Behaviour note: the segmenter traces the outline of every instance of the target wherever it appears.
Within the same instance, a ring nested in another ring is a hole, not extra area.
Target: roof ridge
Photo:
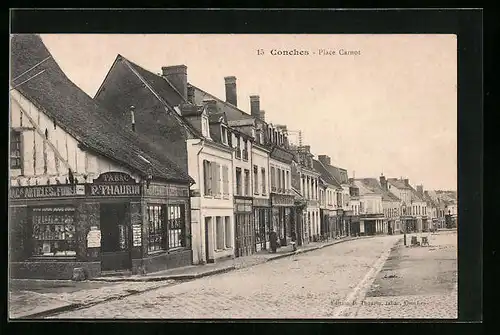
[[[219,102],[238,111],[242,113],[246,116],[250,117],[254,119],[258,119],[256,118],[250,114],[247,113],[241,109],[234,105],[206,91],[193,84],[190,82],[188,82],[188,85],[190,85],[195,88],[212,97]]]

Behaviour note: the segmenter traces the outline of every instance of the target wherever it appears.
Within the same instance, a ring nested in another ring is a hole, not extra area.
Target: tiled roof
[[[400,199],[391,193],[383,189],[383,188],[379,182],[376,178],[360,178],[362,179],[358,179],[363,185],[365,187],[369,189],[375,193],[382,195],[382,200],[387,201],[400,201],[398,200]]]
[[[50,117],[56,120],[57,124],[75,138],[87,148],[140,172],[147,173],[150,165],[139,156],[146,158],[151,164],[152,172],[154,177],[175,181],[186,182],[193,182],[191,178],[168,157],[145,138],[132,131],[128,127],[116,120],[109,118],[110,113],[78,87],[66,76],[53,58],[47,60],[37,67],[16,79],[21,74],[48,57],[50,53],[39,36],[31,35],[14,35],[11,40],[11,68],[13,81],[12,86]],[[21,82],[41,71],[44,72],[24,83]]]
[[[321,174],[321,178],[326,182],[338,188],[341,188],[341,186],[335,179],[321,162],[317,160],[313,160],[313,166],[316,171],[317,171]]]
[[[190,83],[190,85],[194,88],[195,92],[194,96],[196,100],[194,101],[196,104],[200,104],[206,99],[212,99],[217,102],[217,106],[219,110],[225,113],[228,121],[234,121],[244,119],[253,119],[255,118],[246,113],[235,106],[209,93]]]
[[[393,186],[399,189],[409,189],[409,186],[406,185],[404,181],[404,180],[399,179],[395,178],[388,178],[387,181],[389,183]]]
[[[347,176],[342,177],[342,170],[345,171],[344,169],[339,168],[335,166],[329,165],[324,165],[327,170],[330,174],[337,182],[339,184],[347,184],[348,182],[347,178],[344,178]]]
[[[409,188],[411,192],[411,200],[415,202],[420,202],[424,201],[420,195],[418,193],[413,187],[409,186]]]

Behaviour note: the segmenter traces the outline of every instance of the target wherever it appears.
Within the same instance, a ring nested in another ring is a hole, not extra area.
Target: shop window
[[[13,169],[20,169],[21,167],[21,132],[17,131],[11,130],[10,141],[10,168]]]
[[[231,240],[232,242],[231,235],[231,223],[229,215],[224,218],[225,237],[225,247],[227,248],[231,248],[232,246]]]
[[[73,207],[45,207],[41,208],[32,208],[31,214],[32,222],[32,235],[34,242],[33,256],[76,256],[75,229],[74,215],[75,211]]]
[[[184,205],[180,204],[181,205],[168,205],[168,249],[174,249],[176,248],[185,247],[185,212]]]
[[[216,220],[216,250],[220,250],[224,249],[224,244],[225,232],[223,218],[217,215]]]
[[[149,225],[148,248],[150,252],[158,251],[166,249],[165,226],[164,222],[165,220],[165,205],[148,205],[147,209],[148,221]]]

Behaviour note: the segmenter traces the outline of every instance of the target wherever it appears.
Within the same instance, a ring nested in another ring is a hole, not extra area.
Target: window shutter
[[[215,195],[217,191],[217,177],[216,173],[217,173],[216,167],[216,163],[212,161],[211,163],[210,161],[212,175],[211,182],[212,188],[211,186],[212,191],[212,195]]]
[[[209,162],[206,160],[204,160],[203,163],[203,167],[204,185],[204,195],[209,195],[210,193],[210,186],[209,177],[210,179]]]
[[[223,166],[223,191],[224,195],[228,195],[228,168],[227,166]]]
[[[221,166],[220,164],[216,164],[216,194],[219,195],[220,195],[221,191],[220,184],[221,186]]]

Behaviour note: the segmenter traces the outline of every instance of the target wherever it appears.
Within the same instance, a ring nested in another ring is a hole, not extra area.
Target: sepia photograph
[[[458,319],[458,278],[457,75],[457,36],[453,34],[14,34],[10,34],[9,179],[8,219],[9,233],[9,318],[14,320],[151,319]]]

